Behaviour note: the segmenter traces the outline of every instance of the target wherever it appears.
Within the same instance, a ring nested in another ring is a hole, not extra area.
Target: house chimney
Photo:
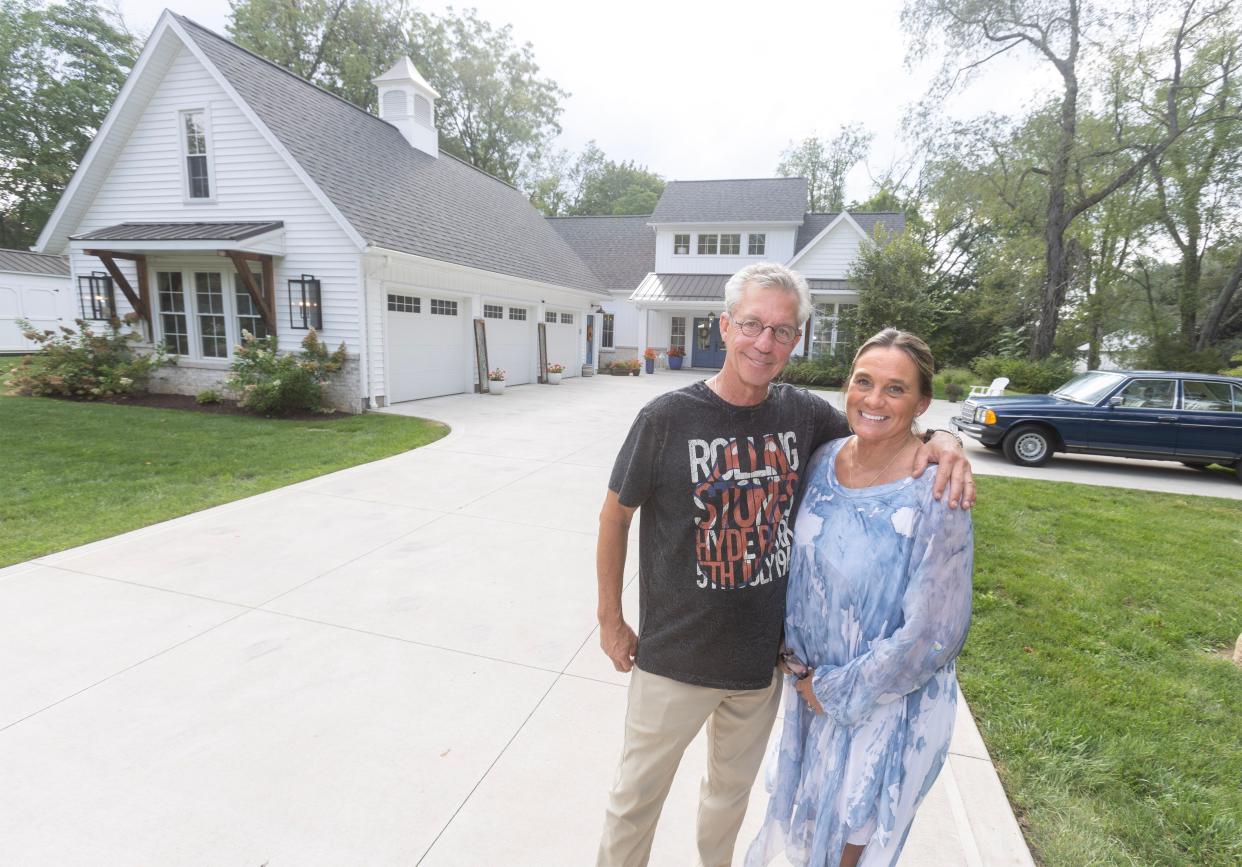
[[[439,95],[421,75],[408,56],[401,58],[389,71],[371,81],[378,87],[379,107],[379,117],[395,126],[413,147],[433,157],[438,157],[438,133],[435,126],[434,110],[435,100]]]

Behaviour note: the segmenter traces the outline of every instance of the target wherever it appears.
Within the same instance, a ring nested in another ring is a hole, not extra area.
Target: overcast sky
[[[907,108],[923,94],[934,71],[929,65],[911,70],[905,66],[906,40],[900,25],[901,0],[872,0],[866,3],[794,0],[686,2],[682,0],[633,0],[615,5],[551,0],[474,0],[481,17],[496,25],[511,24],[516,41],[530,42],[542,72],[572,94],[565,102],[559,145],[575,152],[593,138],[612,160],[634,160],[669,179],[687,179],[773,176],[782,150],[809,135],[832,136],[842,124],[862,123],[877,136],[867,166],[851,173],[848,195],[857,199],[870,193],[868,174],[880,175],[907,153],[900,139],[900,122]],[[1050,78],[1033,61],[1005,58],[953,100],[950,112],[970,117],[984,110],[1016,113]],[[173,9],[223,34],[229,14],[228,0],[196,0]],[[148,33],[168,0],[119,0],[129,28]],[[423,10],[438,11],[442,5],[422,4]]]

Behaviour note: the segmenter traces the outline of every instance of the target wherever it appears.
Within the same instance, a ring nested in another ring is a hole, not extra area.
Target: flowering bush
[[[672,346],[667,351],[667,357],[685,357],[685,348],[677,346]]]
[[[488,371],[488,377],[489,381],[498,381],[503,382],[506,377],[506,373],[503,369],[498,368]]]
[[[137,315],[130,313],[122,320],[112,319],[99,334],[84,319],[75,320],[77,331],[62,326],[59,333],[50,330],[38,331],[26,320],[17,320],[24,337],[38,345],[41,351],[27,356],[11,370],[5,384],[9,393],[30,396],[55,396],[89,400],[109,396],[144,392],[150,372],[170,362],[162,346],[156,346],[150,354],[139,354],[132,345],[143,340],[141,333],[122,329],[123,324],[132,325],[138,321]]]
[[[330,355],[313,328],[303,340],[301,354],[278,353],[276,336],[258,338],[243,330],[243,344],[234,348],[234,355],[227,386],[239,394],[239,405],[256,413],[266,415],[278,415],[301,410],[326,411],[323,406],[323,386],[343,366],[346,356],[344,342]]]
[[[564,365],[559,363],[552,362],[547,364],[547,369],[549,373],[563,373],[564,369]]]

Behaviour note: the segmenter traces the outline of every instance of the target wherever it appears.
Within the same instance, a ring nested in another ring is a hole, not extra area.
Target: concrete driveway
[[[618,759],[627,678],[614,672],[596,647],[594,559],[595,521],[612,458],[636,410],[657,392],[691,382],[695,374],[663,372],[654,377],[573,379],[559,386],[515,387],[502,397],[465,395],[401,405],[390,411],[445,420],[453,433],[434,445],[0,571],[0,863],[7,865],[519,865],[570,867],[592,863],[607,791]],[[985,749],[964,705],[951,756],[914,829],[904,865],[1031,865]],[[670,796],[655,846],[656,866],[694,863],[693,823],[704,750],[701,739],[690,750]],[[757,786],[742,841],[754,836],[765,795]],[[625,602],[632,613],[636,598],[631,574]]]

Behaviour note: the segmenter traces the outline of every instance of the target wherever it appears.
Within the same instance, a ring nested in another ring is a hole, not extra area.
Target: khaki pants
[[[647,864],[657,822],[683,752],[706,722],[708,726],[708,767],[701,785],[697,832],[700,867],[730,867],[734,845],[765,750],[769,734],[779,706],[782,680],[775,671],[770,687],[757,690],[728,690],[694,686],[633,668],[631,675],[623,750],[615,786],[611,791],[597,867],[640,867]]]

